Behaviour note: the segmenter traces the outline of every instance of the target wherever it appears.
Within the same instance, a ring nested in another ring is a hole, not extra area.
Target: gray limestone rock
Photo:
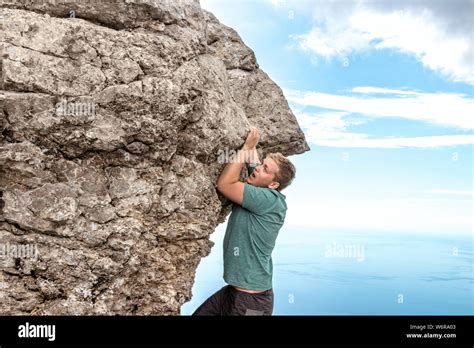
[[[0,125],[2,133],[0,142],[0,314],[36,314],[49,315],[82,314],[142,314],[177,315],[182,304],[190,299],[196,269],[202,257],[207,256],[212,245],[208,237],[229,212],[229,202],[217,193],[215,183],[224,165],[218,161],[219,152],[242,146],[250,124],[261,130],[261,154],[278,151],[286,155],[302,153],[310,149],[280,89],[259,67],[252,50],[245,45],[237,33],[200,8],[199,2],[190,0],[64,1],[3,0],[1,7],[1,36]]]

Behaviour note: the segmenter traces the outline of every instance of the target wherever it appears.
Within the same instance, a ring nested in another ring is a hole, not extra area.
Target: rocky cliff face
[[[257,126],[262,134],[260,143],[263,154],[278,151],[288,156],[309,150],[303,135],[279,87],[259,68],[252,50],[245,46],[237,33],[200,8],[199,1],[153,0],[101,1],[63,1],[4,0],[2,4],[1,108],[0,179],[0,314],[179,314],[180,306],[190,298],[196,268],[201,258],[208,254],[212,245],[208,237],[229,212],[228,203],[216,192],[215,183],[224,164],[218,161],[219,153],[242,146],[250,124]]]

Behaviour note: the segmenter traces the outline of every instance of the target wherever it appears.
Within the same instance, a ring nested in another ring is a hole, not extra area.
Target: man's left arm
[[[244,194],[244,183],[240,182],[240,174],[246,159],[247,154],[257,145],[259,138],[258,130],[254,127],[252,127],[243,146],[225,167],[218,180],[217,185],[217,189],[227,198],[233,202],[242,206]]]

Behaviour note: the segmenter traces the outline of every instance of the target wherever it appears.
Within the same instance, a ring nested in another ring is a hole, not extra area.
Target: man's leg
[[[224,286],[218,291],[209,297],[204,303],[200,305],[192,315],[195,316],[216,316],[225,315],[225,308],[227,305],[227,298],[229,290],[229,286]]]

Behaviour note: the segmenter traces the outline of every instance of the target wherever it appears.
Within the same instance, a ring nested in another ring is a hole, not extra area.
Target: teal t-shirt
[[[257,187],[245,183],[243,201],[242,206],[233,204],[224,239],[224,280],[228,284],[247,289],[262,291],[272,288],[272,281],[273,267],[271,254],[275,245],[278,233],[284,222],[287,208],[284,195],[278,191],[273,189]]]

